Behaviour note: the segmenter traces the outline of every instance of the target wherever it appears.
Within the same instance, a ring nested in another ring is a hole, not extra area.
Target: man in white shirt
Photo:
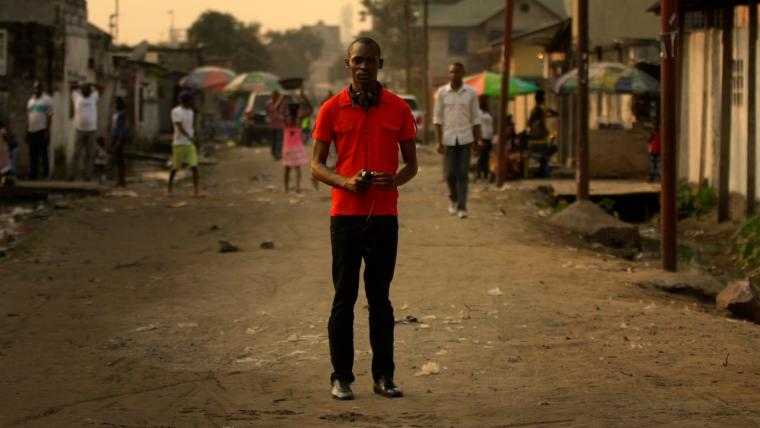
[[[35,81],[33,85],[34,94],[29,100],[27,104],[27,141],[29,145],[30,167],[29,179],[34,180],[40,178],[47,179],[49,176],[49,144],[50,138],[51,120],[53,113],[53,102],[50,96],[44,93],[42,85],[39,81]],[[40,162],[42,163],[42,175],[38,174]]]
[[[460,63],[454,63],[449,68],[450,83],[438,90],[436,97],[433,120],[435,127],[436,140],[438,152],[445,155],[445,166],[446,178],[449,189],[449,214],[456,215],[461,219],[467,217],[468,170],[472,151],[476,152],[482,144],[481,137],[481,118],[477,94],[474,88],[463,84],[463,78],[465,71],[464,65]]]
[[[77,82],[72,85],[71,98],[71,110],[73,117],[75,132],[75,143],[74,154],[69,179],[72,180],[77,177],[82,159],[84,157],[84,177],[87,182],[92,179],[94,166],[95,143],[97,130],[98,116],[98,104],[100,97],[100,87],[93,88],[92,84],[86,83],[80,86]]]
[[[169,178],[167,191],[167,195],[171,195],[173,183],[177,171],[185,165],[192,170],[194,192],[193,196],[198,198],[199,194],[198,159],[195,143],[198,142],[194,136],[194,122],[193,99],[192,92],[185,91],[180,94],[180,104],[172,110],[171,117],[174,129],[172,148],[172,168]]]

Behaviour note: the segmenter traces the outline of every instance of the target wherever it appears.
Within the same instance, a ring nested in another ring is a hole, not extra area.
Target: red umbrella
[[[222,91],[227,84],[235,78],[236,73],[231,70],[219,67],[211,66],[205,66],[196,69],[180,80],[180,86],[190,89],[199,90],[215,90]]]

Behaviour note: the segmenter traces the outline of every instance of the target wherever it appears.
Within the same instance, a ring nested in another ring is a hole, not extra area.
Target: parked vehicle
[[[417,139],[422,141],[424,134],[424,114],[422,110],[420,110],[418,103],[414,95],[401,94],[400,97],[408,104],[412,111],[415,120],[417,125]]]
[[[272,92],[252,92],[249,96],[245,109],[245,118],[242,124],[241,141],[242,145],[251,145],[255,143],[269,143],[271,132],[269,126],[266,107],[267,103],[272,99]],[[285,103],[295,102],[291,95],[285,94]]]

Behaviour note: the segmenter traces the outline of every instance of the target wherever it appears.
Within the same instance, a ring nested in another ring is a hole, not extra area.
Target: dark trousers
[[[32,132],[28,134],[28,139],[30,159],[30,172],[29,177],[31,180],[35,180],[39,178],[47,179],[49,175],[48,141],[45,137],[45,132],[43,129],[42,131]],[[42,164],[42,173],[40,177],[39,170],[40,161]]]
[[[284,130],[281,128],[272,128],[272,142],[271,149],[272,155],[275,160],[281,159],[282,153],[283,142],[284,134]]]
[[[451,201],[457,203],[457,210],[466,210],[468,187],[468,173],[471,154],[471,144],[446,146],[446,177],[449,189],[449,197]]]
[[[334,369],[330,380],[338,379],[353,382],[355,378],[353,372],[354,353],[353,334],[354,306],[358,296],[361,263],[363,258],[365,265],[364,273],[365,291],[369,307],[369,319],[370,341],[373,353],[372,364],[373,379],[377,380],[380,376],[393,377],[395,368],[393,359],[394,335],[394,319],[393,310],[389,297],[389,288],[394,274],[398,239],[398,222],[395,216],[336,216],[331,218],[330,226],[333,262],[332,271],[335,294],[328,326],[331,360]]]
[[[124,142],[118,142],[114,149],[114,161],[116,168],[117,175],[116,178],[116,184],[120,186],[126,186],[126,165],[124,151]]]
[[[478,157],[477,170],[477,178],[481,178],[486,179],[490,176],[489,164],[491,151],[492,151],[492,143],[490,139],[483,139],[483,147],[482,147]]]

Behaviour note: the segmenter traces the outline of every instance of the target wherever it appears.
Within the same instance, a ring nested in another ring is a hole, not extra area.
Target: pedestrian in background
[[[331,359],[333,370],[331,375],[332,397],[346,401],[354,397],[350,385],[356,379],[353,372],[354,352],[353,332],[354,306],[358,295],[361,264],[365,264],[364,274],[365,290],[369,307],[369,322],[374,392],[386,397],[401,397],[403,393],[394,382],[394,317],[389,292],[395,268],[398,242],[398,187],[406,183],[416,175],[418,168],[415,145],[416,125],[410,108],[401,98],[382,87],[377,80],[377,72],[383,65],[380,46],[374,39],[363,37],[350,44],[345,64],[352,74],[352,83],[320,108],[314,131],[314,147],[311,165],[314,177],[333,187],[330,226],[334,296],[328,327]],[[334,172],[326,164],[331,143],[336,146],[337,162]],[[405,165],[399,169],[399,149]]]
[[[448,211],[450,215],[456,215],[461,219],[467,218],[468,173],[472,151],[476,153],[482,144],[481,135],[481,116],[477,94],[475,89],[463,83],[465,68],[462,63],[455,63],[449,66],[449,83],[438,90],[435,101],[433,121],[435,128],[437,151],[445,156],[445,173],[449,191],[449,204]]]
[[[652,133],[648,142],[649,166],[649,182],[659,182],[661,175],[660,170],[661,148],[661,134],[658,125],[655,125],[653,129]]]
[[[171,113],[171,118],[174,128],[172,148],[172,167],[168,182],[167,195],[171,195],[173,190],[173,182],[177,171],[185,166],[190,168],[192,172],[193,186],[194,190],[193,197],[199,197],[199,186],[198,161],[194,125],[193,96],[190,91],[185,91],[180,94],[180,104],[173,109]]]
[[[126,186],[126,165],[124,153],[125,147],[129,136],[127,126],[126,105],[125,100],[121,97],[116,97],[114,103],[115,111],[112,120],[111,145],[111,150],[114,155],[114,162],[116,169],[116,179],[115,186],[120,187]]]
[[[106,145],[106,140],[102,137],[97,137],[97,146],[95,154],[94,166],[96,175],[98,180],[98,183],[102,185],[104,182],[106,177],[105,176],[106,168],[108,161],[108,153]]]
[[[10,176],[15,178],[16,174],[17,155],[18,143],[14,133],[10,129],[4,122],[0,120],[0,142],[5,144],[8,155],[8,165],[2,168],[0,176]]]
[[[284,96],[278,90],[273,91],[271,99],[266,104],[266,108],[268,121],[271,132],[271,151],[273,159],[277,160],[281,159],[282,153],[282,148],[284,132],[284,120],[286,113],[287,106],[283,101]]]
[[[493,146],[492,141],[494,132],[493,129],[493,118],[489,111],[489,107],[488,96],[484,95],[479,98],[481,122],[481,135],[483,144],[478,156],[477,171],[476,179],[493,180],[493,174],[490,173],[489,168],[489,163],[490,155]]]
[[[33,82],[33,96],[28,100],[27,107],[27,136],[26,140],[29,146],[29,155],[30,163],[29,180],[35,180],[39,178],[45,179],[49,178],[49,149],[51,122],[53,114],[53,103],[52,98],[43,91],[43,85],[38,81]],[[41,174],[39,173],[40,169],[40,162],[42,165]]]
[[[282,161],[284,169],[284,183],[285,193],[289,192],[290,174],[292,169],[296,169],[296,185],[295,189],[296,193],[301,193],[301,167],[309,164],[309,157],[306,151],[303,140],[301,124],[303,119],[312,115],[313,108],[301,88],[300,99],[300,103],[292,103],[287,106],[287,115],[284,122],[284,139],[282,157]],[[281,97],[278,103],[284,102],[284,97]],[[274,107],[279,110],[281,106],[277,105]]]
[[[84,178],[87,182],[92,179],[94,164],[95,144],[98,119],[98,105],[102,87],[88,83],[83,84],[73,83],[71,89],[70,106],[73,117],[75,132],[75,146],[69,179],[74,180],[79,174],[80,167],[84,162]]]

